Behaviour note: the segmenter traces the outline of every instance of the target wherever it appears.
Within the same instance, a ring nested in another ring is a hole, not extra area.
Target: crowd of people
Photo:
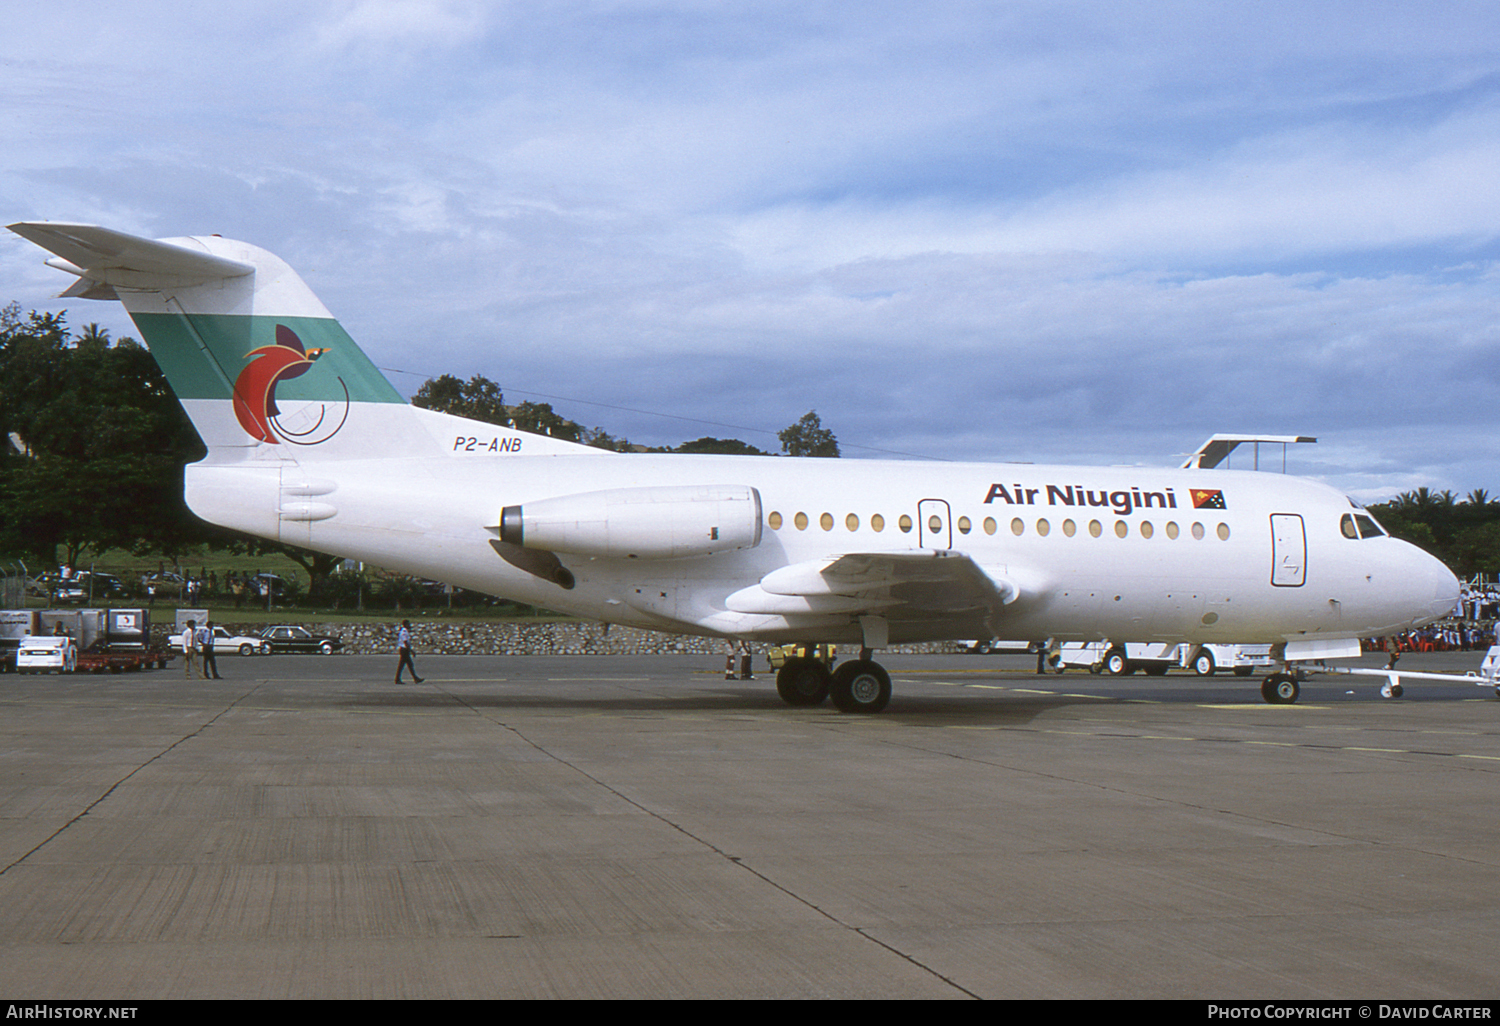
[[[1389,637],[1367,639],[1364,644],[1367,650],[1395,653],[1488,650],[1489,646],[1500,643],[1500,584],[1476,580],[1463,584],[1459,602],[1449,617],[1430,626]]]

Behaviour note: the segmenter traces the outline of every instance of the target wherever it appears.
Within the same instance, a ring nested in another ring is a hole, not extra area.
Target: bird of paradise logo
[[[337,423],[330,425],[329,405],[321,405],[315,422],[304,431],[294,431],[279,422],[280,411],[275,400],[278,383],[306,374],[328,348],[306,350],[298,335],[286,325],[277,324],[275,344],[260,347],[247,354],[249,362],[236,379],[233,391],[233,407],[239,423],[248,434],[260,441],[275,444],[285,441],[296,445],[314,445],[328,440],[341,429],[349,414],[349,394],[347,385],[341,377],[337,378],[344,392],[343,409]]]

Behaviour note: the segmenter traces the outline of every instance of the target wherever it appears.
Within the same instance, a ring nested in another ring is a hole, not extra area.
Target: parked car
[[[93,571],[84,571],[75,575],[75,583],[87,593],[92,591],[93,600],[98,601],[108,598],[124,595],[126,590],[123,581],[115,575]]]
[[[268,642],[274,653],[313,653],[330,654],[343,648],[341,639],[328,635],[314,634],[300,626],[277,625],[266,628],[260,633],[260,638]]]
[[[72,673],[76,669],[78,652],[71,638],[64,636],[28,636],[22,639],[17,654],[16,668],[18,673]]]
[[[215,655],[222,653],[235,652],[243,656],[258,654],[267,655],[272,653],[272,643],[259,635],[240,635],[234,634],[224,627],[213,626]],[[170,640],[170,647],[177,652],[182,652],[181,633],[174,633]]]
[[[183,592],[184,580],[180,575],[172,572],[142,575],[140,582],[142,588],[146,589],[154,586],[155,592],[158,596],[179,595]]]

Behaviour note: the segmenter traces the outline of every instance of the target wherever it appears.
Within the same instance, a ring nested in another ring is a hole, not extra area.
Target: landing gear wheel
[[[1404,692],[1403,686],[1399,684],[1393,684],[1388,682],[1380,688],[1381,697],[1388,699],[1400,698]]]
[[[1194,672],[1199,676],[1212,676],[1217,668],[1213,656],[1209,651],[1202,651],[1194,659],[1192,665]]]
[[[1132,674],[1135,668],[1131,664],[1124,649],[1119,647],[1112,647],[1105,654],[1103,662],[1103,672],[1111,676],[1122,676]]]
[[[840,665],[833,675],[831,694],[834,704],[843,713],[878,713],[886,707],[891,697],[892,689],[889,675],[879,664],[869,660],[856,660]]]
[[[796,657],[787,660],[776,674],[776,689],[784,702],[795,707],[810,707],[820,705],[829,694],[831,675],[825,665],[814,659]]]
[[[1261,687],[1262,696],[1267,703],[1274,704],[1294,704],[1298,699],[1300,692],[1300,686],[1295,677],[1284,673],[1278,673],[1266,678]]]

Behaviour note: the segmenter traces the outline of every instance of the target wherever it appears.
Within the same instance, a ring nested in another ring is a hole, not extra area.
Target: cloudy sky
[[[1500,6],[1475,2],[883,2],[628,0],[501,2],[52,3],[14,9],[0,38],[0,221],[81,220],[153,237],[216,233],[257,243],[289,260],[404,394],[441,372],[498,380],[510,401],[549,400],[562,415],[650,445],[729,435],[775,450],[774,432],[815,408],[850,456],[1171,465],[1215,431],[1316,435],[1288,464],[1372,502],[1414,486],[1500,490]],[[55,311],[65,281],[28,242],[0,239],[0,300]],[[117,305],[72,300],[69,319],[133,333]]]

